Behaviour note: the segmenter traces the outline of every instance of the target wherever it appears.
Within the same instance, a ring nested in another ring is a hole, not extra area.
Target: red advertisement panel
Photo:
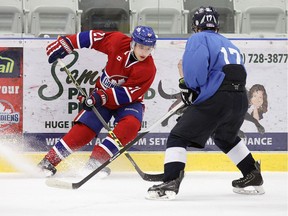
[[[0,50],[0,132],[1,136],[17,134],[22,134],[23,128],[23,65],[23,48],[5,48],[1,47]]]

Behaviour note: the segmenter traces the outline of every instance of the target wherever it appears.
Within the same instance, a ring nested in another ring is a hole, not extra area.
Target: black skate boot
[[[42,170],[46,177],[50,177],[54,175],[55,175],[55,174],[57,171],[57,169],[50,163],[48,159],[44,158],[44,159],[40,161],[40,162],[37,166]]]
[[[148,189],[148,193],[146,197],[148,199],[155,200],[159,199],[160,200],[170,200],[175,199],[176,195],[177,193],[178,195],[180,185],[184,177],[184,171],[181,171],[179,177],[176,179],[171,181],[165,182],[159,185],[155,185],[151,187]]]
[[[244,177],[233,181],[232,180],[233,192],[241,194],[256,195],[260,195],[265,193],[263,186],[263,179],[261,175],[260,162],[258,161],[255,162],[255,167],[256,169],[252,171]]]
[[[102,165],[102,163],[96,159],[90,157],[84,169],[89,172],[88,174],[95,170]],[[110,175],[111,171],[111,169],[110,168],[106,166],[107,167],[105,167],[97,174],[100,178],[104,178]]]

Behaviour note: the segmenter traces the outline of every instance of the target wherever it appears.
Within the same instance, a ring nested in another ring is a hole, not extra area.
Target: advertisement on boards
[[[251,151],[287,151],[287,40],[264,40],[256,39],[252,40],[238,39],[231,40],[241,49],[248,75],[246,88],[249,101],[249,108],[239,134]],[[81,108],[77,98],[79,92],[61,67],[55,63],[49,65],[45,49],[50,40],[26,40],[23,52],[25,63],[23,67],[24,78],[23,83],[23,119],[23,136],[28,140],[29,150],[34,151],[47,151],[72,127],[73,120]],[[153,55],[157,69],[157,74],[151,87],[145,96],[145,112],[141,130],[147,129],[171,108],[180,101],[178,83],[179,79],[177,65],[183,54],[186,42],[185,40],[159,40]],[[93,90],[96,80],[101,74],[107,60],[106,56],[98,51],[87,49],[80,49],[67,56],[63,60],[83,90],[88,93]],[[168,134],[175,124],[180,113],[176,113],[163,122],[135,144],[130,150],[135,151],[164,151]],[[100,143],[107,136],[107,132],[104,128],[97,138],[88,143],[81,151],[92,150],[93,146]],[[262,104],[254,104],[252,98],[256,91],[261,92]],[[212,140],[208,140],[206,148],[200,151],[218,151]],[[108,124],[113,129],[113,118]]]
[[[16,134],[21,136],[23,127],[23,65],[23,48],[4,47],[0,47],[0,133],[3,138],[4,135],[8,137]]]

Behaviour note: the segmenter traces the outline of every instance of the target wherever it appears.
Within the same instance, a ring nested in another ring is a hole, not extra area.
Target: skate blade
[[[53,176],[54,175],[51,171],[47,170],[43,170],[43,172],[46,178],[47,177],[48,178]]]
[[[50,170],[39,168],[37,168],[37,169],[39,176],[46,178],[49,178],[53,176],[54,175],[53,172],[50,171]]]
[[[176,197],[176,193],[172,191],[165,191],[165,195],[161,196],[159,196],[159,194],[155,191],[148,191],[147,195],[145,197],[146,199],[151,200],[174,200]]]
[[[106,178],[111,174],[105,171],[100,171],[97,175],[96,173],[96,177],[100,178],[101,179],[102,179]]]
[[[96,179],[103,179],[107,178],[110,174],[110,172],[104,171],[102,170],[98,172],[94,177]],[[79,172],[77,174],[78,177],[84,177],[90,174],[92,171],[87,169],[83,169],[85,170],[82,170]]]
[[[248,195],[261,195],[265,193],[263,186],[247,186],[249,187],[241,188],[235,188],[234,186],[233,191],[234,193]]]

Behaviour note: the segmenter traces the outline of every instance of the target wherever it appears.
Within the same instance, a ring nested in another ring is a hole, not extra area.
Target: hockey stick
[[[120,141],[116,136],[112,130],[110,128],[106,122],[98,111],[95,106],[93,106],[91,107],[93,111],[96,115],[104,127],[108,132],[114,141],[121,147],[123,146]],[[58,62],[64,70],[71,80],[77,89],[81,94],[87,98],[88,96],[85,92],[81,87],[77,81],[72,75],[70,71],[68,69],[64,63],[61,59],[58,59]]]
[[[143,137],[169,116],[175,112],[185,104],[181,103],[180,103],[168,112],[145,131],[144,132],[139,134],[136,138],[122,148],[113,156],[92,172],[80,181],[75,183],[72,183],[59,180],[53,178],[49,178],[46,180],[46,184],[51,187],[61,188],[68,189],[77,189],[80,187],[95,175],[105,167],[125,152]],[[160,182],[162,180],[163,176],[163,174],[157,174],[154,176],[158,176]],[[145,174],[149,176],[151,175],[147,174]]]
[[[144,173],[139,167],[131,156],[128,152],[125,152],[124,154],[128,160],[129,160],[143,180],[148,181],[161,181],[161,180],[163,176],[161,176],[149,174]],[[94,105],[92,108],[93,111],[101,122],[112,138],[118,145],[120,148],[123,147],[123,146],[120,141],[108,125],[103,118]],[[61,59],[58,59],[58,62],[60,65],[64,70],[71,80],[77,89],[83,96],[87,97],[87,95],[83,89],[81,87],[75,78],[74,78],[69,70]]]
[[[152,174],[144,173],[139,167],[136,163],[133,164],[134,161],[128,153],[126,156],[129,160],[129,156],[132,160],[130,160],[130,161],[136,170],[143,180],[147,181],[151,181],[153,182],[158,181],[162,181],[164,176],[164,173],[158,174]],[[169,115],[168,117],[170,117]]]
[[[97,107],[93,106],[91,108],[98,118],[104,127],[108,132],[112,138],[118,145],[120,148],[124,146],[122,144],[115,134],[111,129],[103,118],[102,116],[96,108]],[[80,93],[87,98],[88,97],[84,90],[81,87],[75,78],[74,78],[69,70],[61,59],[58,59],[58,62],[60,65],[64,70],[75,86]],[[125,152],[125,155],[131,163],[135,168],[137,172],[140,171],[140,176],[142,177],[141,173],[142,174],[143,173],[138,166],[131,156],[130,157],[129,153]]]

